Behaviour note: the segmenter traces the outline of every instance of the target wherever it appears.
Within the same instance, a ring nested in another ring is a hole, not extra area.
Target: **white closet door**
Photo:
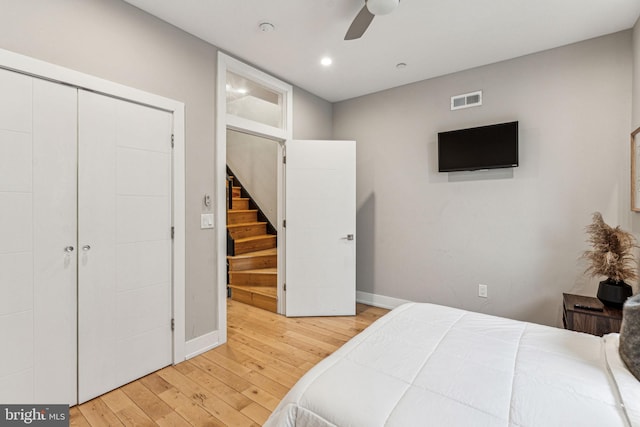
[[[34,317],[35,403],[77,404],[77,169],[77,89],[34,78],[33,117],[33,164],[34,277]]]
[[[65,252],[66,247],[75,247],[76,227],[76,90],[0,69],[0,339],[2,343],[0,354],[0,403],[76,403],[76,295],[76,267],[75,252]]]
[[[83,402],[163,367],[171,364],[171,236],[171,114],[97,94],[79,91],[79,274],[78,305],[79,350],[78,355],[79,401]]]
[[[0,353],[0,401],[8,403],[29,402],[34,400],[33,389],[34,368],[33,359],[33,232],[32,133],[32,78],[5,71],[0,69],[0,269],[0,285],[1,289],[0,308],[0,338],[3,343]]]

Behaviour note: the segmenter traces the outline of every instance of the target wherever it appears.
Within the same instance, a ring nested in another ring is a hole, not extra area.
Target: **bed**
[[[618,353],[618,333],[601,337],[430,304],[409,303],[392,310],[304,375],[279,404],[264,426],[302,426],[316,427],[333,426],[373,427],[378,426],[606,426],[640,426],[640,382],[627,370]]]

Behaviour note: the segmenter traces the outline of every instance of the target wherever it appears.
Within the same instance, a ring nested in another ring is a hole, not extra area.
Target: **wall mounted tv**
[[[519,162],[518,153],[518,121],[438,133],[438,164],[439,172],[470,171],[476,170],[517,167]]]

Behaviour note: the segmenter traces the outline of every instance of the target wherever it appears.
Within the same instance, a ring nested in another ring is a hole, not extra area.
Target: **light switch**
[[[214,228],[214,216],[211,212],[211,214],[201,214],[201,229],[209,229]]]

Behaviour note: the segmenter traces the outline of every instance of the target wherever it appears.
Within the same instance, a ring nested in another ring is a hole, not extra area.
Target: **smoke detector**
[[[265,32],[272,32],[275,30],[275,26],[272,23],[268,22],[263,22],[261,23],[260,23],[258,27],[259,27],[260,31]]]

